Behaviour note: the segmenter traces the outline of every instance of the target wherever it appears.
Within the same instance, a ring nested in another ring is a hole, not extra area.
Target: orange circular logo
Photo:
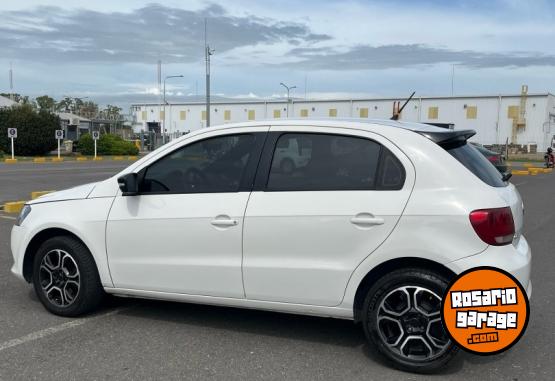
[[[516,343],[524,333],[528,323],[530,310],[528,298],[522,286],[515,277],[503,270],[491,267],[479,267],[463,272],[448,287],[442,303],[442,316],[443,324],[450,337],[461,348],[472,353],[484,355],[495,354],[506,350]]]

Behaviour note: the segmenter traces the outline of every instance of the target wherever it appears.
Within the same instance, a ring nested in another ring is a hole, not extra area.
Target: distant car
[[[502,154],[490,150],[486,148],[482,145],[474,142],[470,142],[473,146],[493,164],[500,173],[505,174],[509,171],[508,167],[506,163],[505,158]]]

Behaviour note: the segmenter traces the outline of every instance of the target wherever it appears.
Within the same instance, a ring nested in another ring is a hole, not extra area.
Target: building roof
[[[17,104],[17,102],[11,100],[11,99],[1,96],[0,97],[0,108],[5,107],[10,107]]]
[[[348,102],[364,102],[393,101],[406,100],[410,94],[406,94],[400,97],[348,98],[317,99],[292,98],[291,101],[296,104],[305,103]],[[522,94],[484,94],[482,95],[465,95],[443,96],[413,96],[412,102],[420,100],[438,100],[463,99],[506,98],[520,98]],[[250,104],[264,104],[287,103],[287,98],[279,98],[263,99],[259,98],[249,99],[220,99],[211,100],[211,105]],[[170,104],[174,106],[185,105],[201,105],[205,104],[205,100],[200,100],[195,97],[193,101],[173,102]],[[531,93],[527,94],[527,98],[534,97],[544,97],[553,96],[550,92],[543,93]],[[145,102],[143,103],[133,103],[132,106],[160,106],[159,102]]]
[[[78,115],[72,113],[60,112],[55,113],[58,115],[61,120],[72,121],[76,120],[77,118],[79,121],[80,122],[90,122],[90,120],[86,118],[84,118]]]

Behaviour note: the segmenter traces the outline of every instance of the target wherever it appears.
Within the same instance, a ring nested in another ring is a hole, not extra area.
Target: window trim
[[[196,140],[184,145],[182,145],[158,158],[141,169],[137,172],[139,185],[143,182],[145,174],[150,167],[156,163],[179,150],[211,139],[234,136],[245,135],[252,135],[254,138],[253,150],[246,166],[237,191],[224,191],[202,192],[166,192],[162,191],[156,192],[138,192],[136,196],[165,195],[170,195],[181,194],[185,195],[194,194],[210,194],[252,192],[254,181],[261,157],[264,144],[267,138],[267,132],[253,132],[245,131],[245,132],[221,134],[211,136]]]
[[[390,149],[380,142],[371,138],[354,134],[350,134],[330,132],[315,132],[303,130],[295,131],[287,130],[289,131],[270,131],[267,136],[260,159],[252,191],[273,192],[339,192],[362,191],[384,191],[401,190],[405,187],[407,171],[403,163]],[[339,189],[331,190],[327,189],[303,190],[273,190],[267,188],[274,155],[278,141],[281,136],[287,134],[300,134],[323,135],[327,135],[354,138],[363,139],[376,143],[380,146],[380,152],[378,158],[378,164],[376,170],[376,179],[380,178],[384,169],[384,155],[389,152],[398,162],[402,170],[402,180],[400,186],[394,188],[390,187],[377,186],[373,189]]]

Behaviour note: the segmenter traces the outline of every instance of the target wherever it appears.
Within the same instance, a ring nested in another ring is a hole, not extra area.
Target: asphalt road
[[[421,376],[392,370],[365,341],[361,328],[348,321],[298,316],[256,311],[129,299],[112,298],[100,312],[87,318],[65,319],[47,313],[34,295],[31,286],[17,280],[9,272],[12,262],[9,246],[9,232],[13,221],[9,216],[0,215],[0,366],[0,380],[59,379],[276,379],[389,380],[450,379],[463,380],[551,380],[555,371],[555,356],[552,348],[555,338],[555,261],[553,250],[555,246],[555,206],[553,200],[555,173],[530,177],[518,177],[513,180],[520,190],[525,202],[525,234],[531,245],[534,258],[533,275],[534,289],[531,304],[531,318],[526,335],[509,351],[499,355],[482,357],[461,353],[441,373],[431,376]],[[62,188],[58,184],[72,185],[105,177],[117,168],[105,168],[106,163],[99,164],[88,178],[78,173],[90,164],[76,163],[77,170],[51,172],[41,180],[46,188]],[[18,181],[5,183],[5,167],[0,167],[0,195],[36,190],[29,171],[8,177]],[[76,173],[79,179],[67,179]]]
[[[0,204],[8,201],[27,200],[31,191],[60,190],[87,183],[102,180],[111,176],[132,163],[129,161],[112,161],[106,160],[97,162],[89,161],[78,162],[74,161],[59,163],[44,163],[22,162],[14,164],[10,164],[0,163]]]

